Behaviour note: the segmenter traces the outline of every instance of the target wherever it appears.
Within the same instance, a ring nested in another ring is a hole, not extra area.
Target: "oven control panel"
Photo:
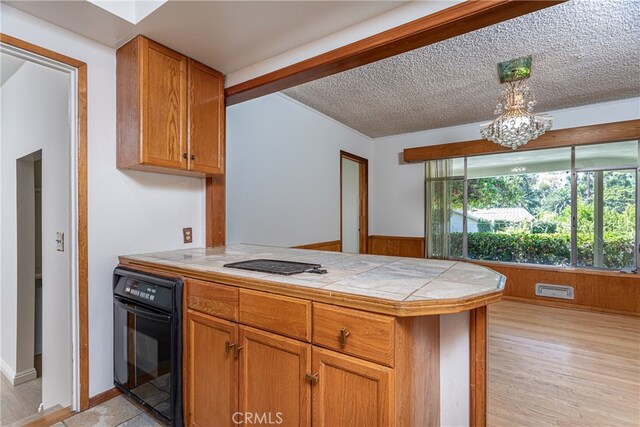
[[[156,286],[138,282],[132,281],[124,288],[124,293],[145,299],[151,302],[155,301],[157,292]]]
[[[174,290],[172,284],[165,284],[151,283],[151,281],[141,280],[136,277],[117,276],[114,288],[114,294],[131,301],[140,302],[148,306],[153,307],[171,312],[173,308],[174,301],[173,292]]]

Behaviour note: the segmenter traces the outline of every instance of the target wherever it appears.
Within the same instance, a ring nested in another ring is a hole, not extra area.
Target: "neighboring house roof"
[[[524,208],[520,207],[518,208],[496,208],[475,210],[469,212],[469,216],[473,215],[473,217],[487,221],[500,221],[521,222],[526,221],[531,222],[536,218]]]
[[[474,212],[467,212],[467,218],[473,220],[479,221],[481,218],[474,215]],[[463,212],[462,211],[457,209],[453,209],[452,212],[458,215],[463,216]]]

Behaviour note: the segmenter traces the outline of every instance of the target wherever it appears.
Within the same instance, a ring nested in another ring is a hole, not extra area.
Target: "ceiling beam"
[[[548,148],[567,147],[588,144],[624,141],[640,139],[640,120],[625,121],[579,127],[548,131],[543,135],[523,146],[519,147],[517,151],[525,151]],[[403,154],[405,162],[417,162],[469,156],[513,152],[511,148],[501,146],[495,143],[481,139],[480,140],[466,141],[405,149]]]
[[[225,92],[226,102],[229,106],[276,92],[403,53],[470,32],[510,19],[565,2],[562,0],[467,0],[467,1],[347,45],[227,88]]]

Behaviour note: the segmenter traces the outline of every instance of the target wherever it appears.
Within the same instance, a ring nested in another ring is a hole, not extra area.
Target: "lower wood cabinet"
[[[225,285],[188,280],[185,315],[184,353],[185,361],[185,419],[188,426],[276,425],[333,427],[434,426],[439,425],[439,320],[437,316],[402,319],[324,304],[314,303],[300,299],[240,289],[239,298]],[[295,333],[282,325],[298,325]],[[297,322],[291,323],[292,313],[298,313]],[[260,308],[269,308],[268,317]],[[224,316],[235,321],[224,320],[216,316]],[[293,310],[282,308],[299,307]]]
[[[184,383],[186,391],[185,414],[187,425],[203,427],[208,426],[234,426],[232,419],[233,415],[238,411],[238,363],[236,349],[230,345],[237,342],[238,328],[236,324],[220,319],[188,310],[186,324],[186,337],[185,371],[186,377]]]
[[[313,425],[326,427],[343,426],[359,426],[366,427],[387,426],[392,424],[393,414],[393,370],[376,364],[320,348],[313,347],[313,370],[317,376],[317,381],[313,388]]]
[[[311,382],[305,378],[311,369],[311,345],[305,343],[248,327],[240,326],[240,369],[239,373],[240,383],[240,411],[244,416],[261,417],[265,420],[265,424],[280,424],[290,426],[306,426],[311,424]]]

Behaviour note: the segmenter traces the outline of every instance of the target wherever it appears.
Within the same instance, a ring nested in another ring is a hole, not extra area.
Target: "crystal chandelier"
[[[548,116],[533,115],[533,108],[536,104],[535,98],[530,88],[525,84],[525,80],[530,76],[530,57],[499,64],[499,71],[501,75],[501,79],[507,86],[502,92],[494,114],[500,115],[496,120],[481,126],[481,134],[483,138],[505,147],[510,147],[514,150],[532,140],[537,138],[551,128],[553,123],[553,118]],[[518,67],[513,64],[527,58],[529,62],[527,68]],[[510,63],[512,76],[504,77],[505,69]]]

